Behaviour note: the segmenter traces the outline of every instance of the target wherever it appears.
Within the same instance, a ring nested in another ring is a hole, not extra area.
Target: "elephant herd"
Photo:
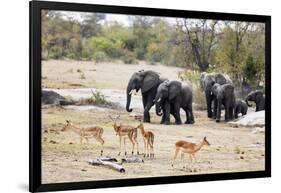
[[[143,122],[150,122],[150,116],[149,112],[154,103],[156,107],[156,114],[163,117],[161,119],[161,124],[170,124],[170,114],[175,118],[175,124],[182,124],[180,113],[181,108],[185,111],[186,117],[185,124],[192,124],[195,122],[193,114],[193,110],[192,106],[193,100],[192,87],[191,83],[165,79],[165,78],[160,77],[159,73],[149,70],[143,70],[133,73],[128,83],[126,92],[127,96],[126,110],[131,113],[133,109],[130,106],[132,94],[141,90],[144,111],[143,112]],[[260,111],[265,109],[265,98],[263,92],[259,90],[253,91],[246,96],[245,101],[241,100],[236,100],[234,84],[228,75],[220,73],[210,73],[202,72],[200,78],[200,86],[205,95],[207,110],[207,117],[215,119],[218,123],[221,118],[222,107],[224,107],[225,113],[225,121],[228,121],[238,117],[239,114],[245,115],[249,107],[253,106],[248,102],[254,102],[256,105],[256,111]]]

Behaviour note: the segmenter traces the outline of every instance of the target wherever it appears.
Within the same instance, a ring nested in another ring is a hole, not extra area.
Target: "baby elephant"
[[[237,120],[239,114],[241,113],[243,116],[247,114],[248,107],[245,101],[241,100],[236,100],[235,108],[234,111],[234,115]]]

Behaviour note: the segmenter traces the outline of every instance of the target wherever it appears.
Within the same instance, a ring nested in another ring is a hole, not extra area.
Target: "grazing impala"
[[[132,154],[134,154],[135,144],[137,145],[137,154],[139,154],[139,150],[137,138],[137,128],[129,125],[121,125],[123,124],[117,125],[116,122],[118,118],[119,120],[120,115],[118,115],[115,119],[113,118],[109,115],[109,117],[114,123],[113,127],[116,133],[119,137],[119,151],[118,155],[122,154],[121,153],[121,148],[122,138],[124,142],[124,145],[125,155],[127,155],[126,148],[126,138],[127,136],[132,144]]]
[[[141,124],[136,127],[141,130],[141,133],[143,137],[145,149],[145,152],[144,157],[154,157],[154,151],[153,147],[154,139],[154,134],[150,131],[146,131],[145,132],[144,127],[142,123],[139,123]]]
[[[74,125],[71,121],[67,120],[66,119],[66,123],[67,123],[61,131],[72,131],[78,135],[80,136],[80,144],[82,144],[84,137],[88,143],[88,138],[94,138],[100,143],[102,147],[101,152],[101,157],[103,153],[103,147],[104,141],[102,137],[103,132],[103,128],[97,126],[85,128],[79,128],[79,127]]]
[[[192,158],[196,159],[195,158],[195,154],[205,145],[208,145],[209,147],[210,143],[207,140],[205,136],[202,141],[197,144],[196,144],[181,140],[176,142],[175,145],[175,154],[173,159],[172,166],[174,165],[174,162],[179,152],[183,153],[181,157],[183,158],[184,153],[190,154],[189,155],[190,161],[192,164]]]

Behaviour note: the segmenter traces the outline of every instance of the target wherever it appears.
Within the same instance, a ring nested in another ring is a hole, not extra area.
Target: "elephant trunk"
[[[156,109],[156,113],[158,116],[162,116],[163,113],[162,112],[161,106],[160,102],[156,102],[156,106],[155,111]]]
[[[245,100],[247,105],[250,107],[252,107],[252,106],[249,102],[249,96],[247,96]]]
[[[132,96],[131,91],[132,90],[129,86],[128,84],[127,91],[127,95],[126,108],[127,112],[133,112],[131,111],[134,109],[130,108],[131,98],[131,94]]]

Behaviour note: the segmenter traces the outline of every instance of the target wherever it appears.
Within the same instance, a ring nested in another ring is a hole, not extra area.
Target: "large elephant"
[[[223,105],[225,109],[225,121],[229,121],[229,120],[233,119],[233,115],[236,102],[235,100],[234,87],[232,84],[225,84],[221,85],[217,83],[215,83],[211,89],[211,93],[214,97],[215,98],[214,103],[214,110],[216,114],[216,122],[220,122],[221,112],[221,106]]]
[[[265,108],[265,98],[263,92],[259,90],[255,90],[257,91],[253,91],[248,94],[245,99],[246,102],[249,107],[253,107],[252,106],[250,103],[249,105],[249,101],[255,102],[256,106],[256,112],[259,111],[266,109]]]
[[[159,113],[159,109],[158,108],[162,106],[163,108],[163,114],[162,121],[160,121],[165,123],[163,124],[170,124],[170,114],[171,114],[175,117],[175,121],[177,125],[182,123],[180,115],[180,108],[182,108],[186,113],[186,119],[185,123],[188,124],[192,124],[194,123],[194,119],[192,107],[192,90],[191,85],[177,81],[169,81],[167,80],[162,83],[158,87],[156,96],[154,101],[156,102],[156,110],[157,114]],[[161,105],[158,104],[160,103]]]
[[[213,111],[212,107],[213,105],[214,97],[211,93],[211,89],[215,83],[217,83],[221,85],[226,84],[233,84],[231,79],[230,79],[228,75],[220,73],[210,73],[202,72],[200,78],[200,83],[201,87],[205,93],[206,102],[207,106],[207,114],[209,118],[211,118],[216,115],[215,114]]]
[[[165,79],[160,78],[159,74],[156,72],[152,71],[148,71],[140,70],[142,71],[135,72],[131,77],[128,83],[127,88],[127,96],[126,109],[128,112],[132,112],[133,108],[130,108],[131,98],[132,94],[135,89],[137,93],[141,88],[143,107],[144,107],[143,118],[143,122],[150,122],[150,118],[149,111],[154,104],[154,102],[153,101],[156,95],[157,89],[160,83],[162,83]]]
[[[235,105],[234,114],[235,118],[238,118],[238,116],[241,112],[242,115],[246,115],[247,113],[248,107],[245,101],[241,100],[237,100]]]

